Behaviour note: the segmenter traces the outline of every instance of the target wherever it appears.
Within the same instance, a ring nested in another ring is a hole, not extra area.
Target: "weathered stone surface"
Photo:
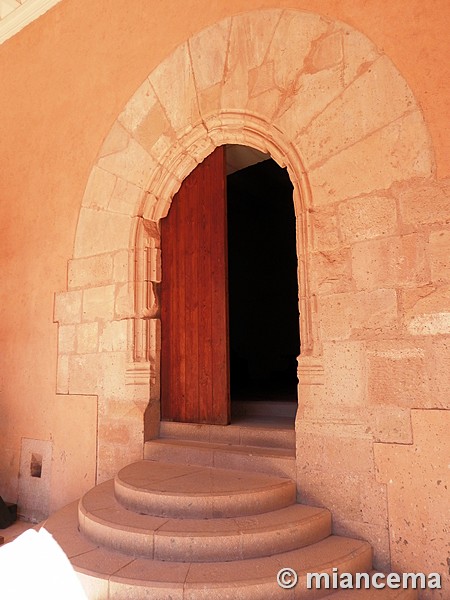
[[[341,241],[339,235],[336,206],[332,205],[331,206],[317,207],[310,210],[313,236],[312,242],[314,249],[324,251],[333,249],[341,245]]]
[[[231,19],[225,19],[200,32],[199,34],[189,40],[189,46],[196,87],[199,92],[205,90],[222,82],[224,74],[226,57],[231,24]]]
[[[117,283],[121,283],[129,281],[130,277],[130,265],[129,261],[132,256],[129,250],[123,250],[114,254],[113,269],[113,280]]]
[[[123,351],[127,350],[127,340],[128,324],[127,320],[123,320],[119,321],[114,321],[106,323],[102,326],[99,338],[99,350],[102,352],[106,351],[110,352]]]
[[[241,109],[247,106],[249,95],[249,71],[260,66],[266,58],[267,51],[275,29],[280,18],[281,11],[262,11],[256,20],[247,14],[239,15],[232,19],[227,60],[225,68],[225,73],[221,96],[221,107],[227,110],[235,108]]]
[[[73,352],[75,349],[75,325],[60,325],[58,328],[58,352],[60,354]]]
[[[363,34],[344,23],[340,22],[334,25],[343,32],[344,73],[344,84],[347,86],[357,77],[362,75],[380,55],[374,44]]]
[[[388,189],[394,182],[408,180],[414,177],[426,177],[432,174],[432,159],[425,125],[421,113],[416,111],[397,120],[393,123],[369,135],[362,140],[333,156],[323,164],[309,172],[309,180],[311,185],[313,204],[319,206],[358,196],[378,190]]]
[[[374,449],[379,481],[388,484],[388,503],[391,539],[392,570],[400,572],[439,572],[442,577],[443,592],[450,584],[450,576],[446,562],[448,554],[448,538],[447,521],[440,516],[448,514],[448,489],[450,485],[448,465],[448,432],[450,428],[450,411],[438,410],[412,410],[414,441],[413,445],[383,444],[375,444]],[[445,598],[438,590],[437,598]],[[426,546],[427,552],[422,551]]]
[[[119,123],[131,134],[135,134],[136,130],[140,127],[142,123],[158,101],[155,93],[148,79],[146,79],[127,103],[124,109],[118,118]]]
[[[372,342],[367,352],[368,364],[368,396],[371,403],[387,405],[398,407],[418,407],[426,405],[428,401],[433,402],[430,393],[426,367],[427,354],[424,347],[400,341]]]
[[[106,171],[95,166],[94,166],[90,174],[89,178],[83,198],[82,204],[84,207],[98,209],[106,209],[110,200],[113,191],[116,183],[116,176]]]
[[[131,219],[129,216],[103,211],[98,211],[86,208],[82,208],[80,212],[80,216],[75,244],[74,258],[88,257],[99,254],[106,253],[128,248],[129,242],[131,223]]]
[[[305,162],[312,167],[316,164],[321,164],[329,157],[357,142],[373,132],[391,123],[410,110],[414,103],[413,95],[406,82],[386,56],[382,56],[376,61],[332,102],[310,123],[300,139]]]
[[[81,309],[82,295],[81,291],[70,291],[68,292],[62,292],[55,294],[54,317],[54,321],[63,324],[79,323],[81,320]]]
[[[68,355],[59,355],[57,361],[57,368],[56,391],[57,394],[68,394],[69,388],[69,359]]]
[[[371,238],[395,234],[397,230],[397,214],[396,201],[392,198],[375,195],[356,198],[340,203],[338,207],[339,225],[340,231],[343,239],[348,243]]]
[[[97,352],[98,348],[98,322],[92,322],[90,323],[83,323],[77,326],[77,338],[76,349],[78,354],[91,354]]]
[[[321,318],[319,326],[323,340],[344,340],[354,336],[362,339],[371,337],[380,331],[394,329],[397,323],[397,297],[394,289],[380,289],[379,290],[350,293],[335,294],[318,298],[318,307]]]
[[[346,292],[353,290],[353,283],[351,271],[350,248],[346,247],[338,250],[317,252],[311,255],[311,288],[313,292],[317,292],[321,294]]]
[[[174,130],[179,131],[192,126],[199,121],[200,117],[196,96],[195,84],[187,44],[182,44],[150,74],[149,79],[157,95]]]
[[[115,285],[107,285],[84,290],[83,295],[83,306],[82,315],[84,321],[99,320],[97,319],[108,320],[113,320],[114,311]]]
[[[108,210],[112,212],[120,213],[124,215],[135,216],[141,213],[141,203],[144,196],[144,192],[142,188],[122,179],[118,177],[113,191],[108,204]]]
[[[142,188],[146,186],[150,175],[156,166],[156,162],[140,144],[133,139],[130,139],[128,145],[122,150],[116,153],[109,154],[100,158],[98,162],[99,167],[121,178]]]
[[[352,273],[358,289],[373,289],[391,287],[420,285],[429,282],[429,268],[426,253],[426,241],[423,235],[410,234],[402,237],[391,237],[361,242],[354,245],[352,249]]]
[[[433,282],[450,282],[450,230],[440,230],[430,233],[429,246],[431,269],[431,278]]]
[[[450,337],[446,336],[430,340],[429,358],[426,364],[430,386],[430,396],[428,400],[428,406],[433,406],[439,408],[450,409],[450,397],[449,393],[450,387]]]
[[[404,290],[402,293],[402,302],[404,313],[404,321],[409,333],[413,335],[425,335],[450,334],[450,285],[438,287],[429,285],[422,288],[410,290]]]
[[[409,409],[396,406],[387,406],[383,404],[375,406],[364,406],[360,411],[360,415],[365,422],[365,432],[373,437],[374,441],[381,442],[391,442],[408,444],[412,442],[412,437],[410,413]],[[371,402],[371,393],[369,389],[368,396],[369,402]]]
[[[448,223],[450,220],[450,184],[448,180],[441,181],[425,180],[412,181],[409,185],[400,188],[396,193],[399,200],[400,213],[404,226],[414,226],[422,224],[443,223]]]
[[[108,254],[104,254],[87,258],[77,259],[69,261],[68,274],[68,285],[69,289],[73,289],[99,285],[112,282],[112,256]]]
[[[366,402],[366,387],[367,375],[366,364],[365,343],[357,341],[355,342],[327,342],[323,344],[323,358],[325,374],[325,380],[327,404],[337,405],[358,406]]]

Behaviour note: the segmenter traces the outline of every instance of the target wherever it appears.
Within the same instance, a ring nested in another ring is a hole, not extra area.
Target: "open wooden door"
[[[161,415],[163,420],[200,423],[226,424],[230,422],[228,334],[227,266],[226,176],[224,147],[219,147],[189,175],[174,198],[168,216],[161,221],[162,265],[161,310]]]

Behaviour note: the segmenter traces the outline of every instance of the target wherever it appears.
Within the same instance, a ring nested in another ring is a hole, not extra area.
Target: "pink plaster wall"
[[[67,289],[67,260],[71,258],[79,209],[87,179],[96,154],[117,115],[147,75],[166,56],[190,35],[226,16],[246,10],[279,6],[318,12],[345,22],[364,33],[389,56],[411,87],[421,107],[432,138],[439,178],[450,176],[448,121],[446,111],[450,98],[449,36],[450,8],[446,0],[424,3],[418,0],[397,0],[391,3],[344,0],[325,3],[321,0],[295,1],[230,0],[226,2],[185,2],[183,19],[179,18],[179,3],[174,0],[163,3],[65,0],[0,48],[0,71],[2,75],[0,114],[7,116],[0,123],[1,181],[0,225],[1,238],[0,343],[0,435],[4,445],[0,458],[0,494],[10,501],[17,498],[21,438],[53,441],[53,466],[51,484],[51,508],[56,508],[91,486],[95,476],[96,400],[89,396],[78,398],[56,396],[57,329],[53,321],[53,292]],[[408,226],[423,228],[434,283],[442,287],[448,276],[443,241],[445,214],[439,214],[430,225],[427,215],[442,204],[439,193],[445,193],[444,185],[438,186],[441,191],[423,190],[430,211],[415,215],[407,191],[399,189],[383,204],[387,212],[392,201],[403,216],[398,235],[408,234]],[[369,275],[355,250],[352,259],[363,294],[383,285],[383,264],[386,255],[381,242],[370,241],[373,263]],[[434,387],[424,389],[421,407],[434,406],[444,397],[446,382],[439,368],[434,375],[425,369],[423,379],[432,379]],[[426,292],[413,290],[424,282],[418,272],[401,300],[404,313],[414,317],[413,308]],[[348,202],[338,216],[342,234],[354,240],[357,235],[350,212],[356,208]],[[389,355],[377,353],[375,339],[369,368],[381,373]],[[441,336],[438,343],[441,352],[430,349],[429,359],[445,368],[446,342]],[[383,383],[399,410],[405,407],[404,390],[392,389],[392,380]],[[78,445],[69,442],[75,429],[83,432],[85,443]],[[417,366],[404,363],[406,371],[417,375]],[[425,445],[425,455],[432,459],[432,444]],[[419,493],[413,479],[408,483],[412,493]],[[405,441],[411,444],[411,430],[405,434]],[[364,385],[371,386],[370,372]],[[358,353],[357,342],[350,351]],[[404,278],[411,276],[407,265]],[[390,501],[398,504],[394,494]],[[372,490],[376,504],[377,492]]]

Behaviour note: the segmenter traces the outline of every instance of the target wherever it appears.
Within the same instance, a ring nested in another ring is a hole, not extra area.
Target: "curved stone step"
[[[139,513],[162,517],[207,518],[219,518],[252,515],[280,509],[295,503],[296,495],[296,488],[293,480],[241,471],[143,460],[124,467],[115,477],[114,488],[116,499],[126,508]]]
[[[93,541],[112,550],[117,550],[128,554],[169,561],[186,561],[199,562],[236,560],[263,556],[287,551],[320,541],[331,534],[331,516],[328,510],[296,504],[268,513],[244,517],[209,519],[178,519],[138,514],[128,510],[115,500],[112,481],[108,481],[92,489],[80,500],[78,512],[81,532]]]
[[[391,589],[387,588],[377,589],[373,588],[367,589],[363,589],[343,590],[337,591],[324,598],[331,600],[348,600],[349,596],[351,600],[418,600],[418,590],[406,589]]]
[[[360,540],[331,536],[319,542],[303,548],[270,556],[236,561],[210,563],[174,562],[140,558],[130,559],[129,555],[99,547],[87,539],[78,529],[77,504],[73,503],[50,517],[44,525],[62,547],[79,575],[89,599],[116,600],[137,600],[153,598],[160,600],[210,600],[214,598],[226,600],[288,600],[324,598],[330,590],[306,590],[306,572],[330,572],[334,566],[341,572],[365,572],[371,569],[372,552],[369,544]],[[290,567],[297,570],[300,580],[294,590],[285,590],[276,585],[277,572],[283,567]],[[376,598],[383,600],[391,597],[380,593]]]
[[[291,448],[280,448],[257,446],[228,444],[216,442],[208,442],[192,440],[168,438],[160,438],[147,441],[144,446],[144,458],[149,460],[224,468],[236,469],[295,479],[296,475],[295,450]]]

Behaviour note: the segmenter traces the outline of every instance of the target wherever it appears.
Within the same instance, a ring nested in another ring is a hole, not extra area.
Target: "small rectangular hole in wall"
[[[31,456],[30,471],[31,477],[34,477],[41,478],[42,470],[42,455],[36,453],[32,453]]]

